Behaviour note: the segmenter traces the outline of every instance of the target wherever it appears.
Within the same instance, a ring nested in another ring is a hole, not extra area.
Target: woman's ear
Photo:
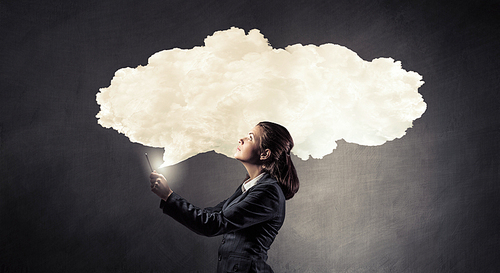
[[[262,161],[266,160],[271,156],[271,152],[270,149],[266,149],[262,152],[261,152],[260,156],[260,160]]]

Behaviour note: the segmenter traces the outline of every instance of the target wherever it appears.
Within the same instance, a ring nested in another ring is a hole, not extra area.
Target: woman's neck
[[[259,175],[263,172],[263,168],[262,165],[247,164],[243,163],[243,164],[245,167],[250,178],[251,179],[253,179]]]

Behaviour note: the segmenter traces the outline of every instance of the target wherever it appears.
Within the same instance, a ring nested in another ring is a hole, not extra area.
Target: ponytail
[[[293,163],[291,157],[290,152],[294,145],[293,139],[286,128],[278,124],[270,122],[260,122],[257,126],[261,127],[263,132],[260,140],[262,150],[268,149],[271,151],[271,155],[268,159],[264,161],[264,170],[277,180],[284,193],[286,200],[290,199],[298,192],[299,186],[299,180]]]

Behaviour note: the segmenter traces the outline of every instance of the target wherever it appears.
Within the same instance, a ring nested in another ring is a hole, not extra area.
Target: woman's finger
[[[150,175],[150,179],[155,179],[160,176],[159,175],[158,173],[151,173]]]

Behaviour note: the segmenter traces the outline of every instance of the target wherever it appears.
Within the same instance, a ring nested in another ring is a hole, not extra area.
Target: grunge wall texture
[[[295,43],[310,44],[334,43],[346,46],[367,60],[379,57],[391,57],[402,62],[404,68],[421,74],[425,83],[419,90],[428,106],[427,110],[403,138],[373,148],[341,142],[335,151],[321,160],[302,161],[294,157],[302,188],[287,204],[287,219],[269,253],[269,262],[276,272],[492,272],[500,267],[500,176],[499,55],[500,37],[497,1],[460,1],[447,4],[442,1],[214,1],[40,1],[8,0],[0,2],[0,178],[0,272],[214,272],[220,238],[206,238],[196,235],[161,213],[158,198],[150,192],[144,151],[154,160],[161,158],[161,151],[131,143],[122,135],[98,125],[95,116],[99,110],[94,97],[100,87],[106,87],[118,68],[147,64],[147,58],[155,52],[176,47],[185,48],[201,45],[208,34],[235,26],[248,30],[258,28],[276,49]],[[230,195],[245,176],[245,169],[236,160],[208,152],[163,170],[175,191],[199,206],[210,206]]]

